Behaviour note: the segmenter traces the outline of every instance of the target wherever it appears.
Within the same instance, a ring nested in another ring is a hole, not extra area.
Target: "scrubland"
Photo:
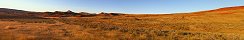
[[[236,9],[234,10],[225,10],[218,11],[196,12],[191,13],[169,14],[128,14],[122,15],[102,16],[80,17],[71,17],[49,18],[4,18],[0,19],[0,40],[243,40],[244,34],[244,11],[241,9]]]

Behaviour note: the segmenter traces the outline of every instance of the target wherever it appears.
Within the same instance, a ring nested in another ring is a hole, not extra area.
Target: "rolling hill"
[[[0,40],[243,40],[244,34],[244,6],[238,6],[234,7],[229,7],[212,10],[203,11],[190,13],[172,14],[131,14],[109,13],[104,13],[96,14],[84,13],[63,12],[30,12],[24,13],[12,14],[11,15],[12,11],[8,12],[3,12],[7,10],[0,9],[1,18],[0,21]],[[46,18],[48,17],[58,17],[56,18]],[[13,18],[9,18],[7,17],[11,17],[14,16]],[[33,18],[28,18],[28,17],[32,17]]]

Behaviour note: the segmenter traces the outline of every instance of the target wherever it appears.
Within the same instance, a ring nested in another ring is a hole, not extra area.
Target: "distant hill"
[[[209,10],[197,12],[192,12],[195,13],[201,13],[199,14],[211,13],[209,12],[213,13],[226,14],[232,14],[234,12],[243,12],[244,10],[244,6],[236,6],[232,7],[226,7],[212,10]]]
[[[0,8],[0,12],[7,13],[26,13],[30,11],[19,10],[13,9],[4,8]]]
[[[12,9],[4,8],[0,8],[0,19],[13,19],[11,18],[17,19],[30,18],[39,18],[41,17],[34,16],[30,14],[27,13],[32,13],[32,12],[21,10]]]
[[[0,16],[1,14],[3,18],[3,14],[5,18],[6,17],[8,16],[12,18],[17,18],[21,17],[21,18],[36,17],[41,17],[39,18],[48,17],[84,17],[99,16],[112,16],[125,15],[121,13],[104,13],[96,14],[84,12],[76,13],[69,10],[66,12],[57,11],[53,12],[34,12],[21,10],[13,9],[4,8],[0,8]]]
[[[21,10],[13,9],[4,8],[0,8],[0,16],[1,14],[3,18],[3,16],[5,17],[10,16],[8,17],[15,18],[25,18],[32,17],[36,18],[37,17],[41,18],[46,17],[85,17],[100,16],[114,16],[125,15],[127,14],[119,13],[104,13],[104,12],[97,14],[90,13],[84,12],[76,13],[69,10],[66,12],[57,11],[53,12],[34,12]],[[244,10],[244,6],[237,6],[233,7],[228,7],[222,8],[211,10],[196,12],[190,13],[190,15],[204,15],[202,14],[206,15],[211,14],[209,15],[216,14],[231,14],[239,12],[243,12]],[[165,14],[168,15],[170,14]],[[171,15],[173,15],[172,13]]]

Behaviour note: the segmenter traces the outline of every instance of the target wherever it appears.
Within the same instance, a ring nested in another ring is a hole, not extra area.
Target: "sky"
[[[88,12],[92,13],[107,12],[116,12],[120,13],[137,14],[162,14],[173,13],[190,12],[195,12],[200,11],[209,10],[226,7],[239,6],[244,6],[244,0],[0,0],[0,8],[6,8],[15,9],[31,11],[43,12],[50,11],[64,11],[71,10],[75,12]]]

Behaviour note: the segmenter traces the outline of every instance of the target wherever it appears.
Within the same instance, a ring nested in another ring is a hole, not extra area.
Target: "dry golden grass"
[[[0,19],[0,40],[243,40],[244,34],[244,12],[242,9],[240,10],[217,11],[197,12],[193,13],[177,14],[155,14],[157,15],[149,14],[137,14],[131,14],[112,16],[104,16],[84,17],[68,17],[44,19],[27,19],[29,18],[21,19]]]
[[[162,15],[130,15],[116,16],[112,16],[106,17],[108,16],[91,17],[71,18],[41,19],[1,19],[0,30],[1,31],[0,36],[1,34],[0,39],[3,40],[241,40],[243,33],[243,27],[244,22],[241,14],[237,13],[236,14],[232,14],[228,15],[217,14],[213,15],[207,14],[196,16],[191,16],[194,14],[182,14]]]

